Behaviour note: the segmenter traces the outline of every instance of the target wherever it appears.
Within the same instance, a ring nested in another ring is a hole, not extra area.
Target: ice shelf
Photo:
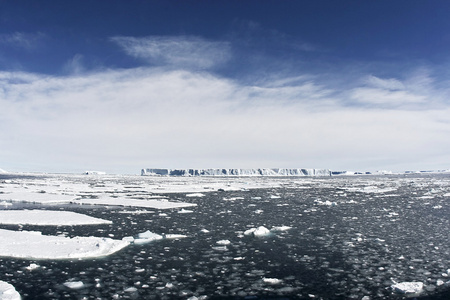
[[[297,169],[275,168],[240,169],[162,169],[149,168],[141,170],[141,175],[154,176],[228,176],[330,176],[331,174],[330,170],[326,169]]]

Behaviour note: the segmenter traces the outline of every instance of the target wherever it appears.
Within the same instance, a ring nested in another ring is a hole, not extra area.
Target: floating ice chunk
[[[191,210],[181,209],[181,210],[177,212],[180,214],[184,214],[193,213],[193,211]]]
[[[147,232],[140,233],[138,234],[138,238],[134,239],[134,243],[137,244],[143,244],[151,242],[156,240],[160,240],[164,238],[162,235],[157,234],[150,231],[145,231]]]
[[[130,287],[124,290],[124,291],[129,293],[133,293],[137,291],[137,288],[133,287]]]
[[[402,282],[398,283],[395,283],[395,284],[391,286],[394,291],[399,293],[406,294],[418,294],[422,292],[423,290],[423,283],[421,282]]]
[[[221,245],[229,245],[232,243],[228,240],[220,240],[216,242],[216,244]]]
[[[200,230],[200,232],[205,233],[209,233],[210,231],[206,229],[205,230],[204,228]]]
[[[188,237],[186,235],[178,234],[167,234],[163,237],[166,239],[179,239]]]
[[[204,197],[205,195],[201,193],[190,193],[192,194],[187,194],[186,197]]]
[[[64,285],[65,286],[71,289],[80,289],[84,287],[84,283],[81,281],[67,281],[69,282],[65,282]]]
[[[287,226],[278,226],[276,227],[272,227],[271,231],[274,232],[278,232],[290,230],[293,227]]]
[[[245,231],[244,234],[246,236],[250,236],[261,237],[266,236],[271,234],[270,230],[263,226],[259,226],[258,228],[252,228]]]
[[[275,195],[271,195],[270,198],[273,199],[280,199],[281,197],[282,196]]]
[[[31,271],[36,269],[40,267],[40,266],[34,263],[32,263],[27,267],[25,268],[30,271]]]
[[[41,232],[31,231],[15,231],[0,229],[0,256],[30,259],[76,259],[100,257],[109,255],[118,251],[130,244],[126,241],[114,240],[109,238],[89,237],[76,237],[70,238],[62,236],[52,236],[42,235]]]
[[[14,286],[6,282],[2,281],[0,281],[0,299],[3,300],[20,300],[21,298],[20,294],[15,290]]]
[[[282,280],[281,279],[273,278],[263,278],[263,281],[264,283],[274,285],[282,283]]]
[[[259,226],[253,233],[253,235],[257,237],[266,236],[270,234],[270,230],[263,226]]]
[[[313,201],[319,205],[332,206],[336,206],[337,204],[336,202],[332,202],[328,200],[324,201],[318,200]]]
[[[70,226],[75,225],[89,225],[108,224],[112,224],[112,221],[100,219],[77,213],[68,211],[31,210],[2,210],[0,213],[0,224],[19,225],[55,225],[53,226],[62,225]]]

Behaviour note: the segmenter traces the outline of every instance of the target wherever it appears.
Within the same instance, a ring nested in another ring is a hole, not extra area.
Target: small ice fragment
[[[440,279],[438,279],[436,283],[437,286],[440,286],[444,284],[444,281]]]
[[[184,214],[193,213],[193,211],[191,210],[181,209],[181,210],[177,212],[180,214]]]
[[[216,244],[221,245],[228,245],[232,243],[228,240],[220,240],[216,242]]]
[[[40,266],[34,263],[32,263],[27,267],[25,268],[30,271],[31,271],[36,269],[40,267]]]
[[[165,239],[177,239],[186,238],[187,236],[188,235],[176,234],[167,234],[163,237],[165,237]]]
[[[283,281],[281,279],[273,278],[263,278],[263,282],[269,284],[274,285],[279,284]]]
[[[292,228],[293,227],[287,226],[279,226],[275,227],[272,227],[271,231],[273,232],[286,231]]]
[[[210,231],[206,229],[201,229],[200,232],[205,233],[209,233]]]
[[[190,193],[192,194],[187,194],[186,197],[204,197],[205,195],[201,193]]]
[[[399,293],[406,294],[418,294],[422,292],[423,290],[423,283],[421,282],[399,282],[401,283],[397,283],[391,286],[394,291]]]
[[[126,292],[132,293],[137,291],[137,288],[135,287],[130,287],[124,290]]]
[[[80,289],[84,287],[84,283],[81,281],[67,281],[69,282],[65,282],[64,285],[65,286],[71,289]]]

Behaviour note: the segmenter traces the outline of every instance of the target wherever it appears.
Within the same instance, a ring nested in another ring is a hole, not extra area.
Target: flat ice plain
[[[20,294],[25,299],[201,299],[404,299],[414,297],[421,299],[450,299],[450,207],[450,174],[413,174],[374,176],[308,177],[154,177],[98,175],[0,174],[0,293]]]

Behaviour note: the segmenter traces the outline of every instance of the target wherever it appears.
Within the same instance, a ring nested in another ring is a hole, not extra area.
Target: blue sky
[[[0,168],[11,171],[76,172],[95,170],[117,173],[137,173],[144,167],[191,168],[233,168],[274,167],[370,171],[386,169],[395,171],[441,169],[450,169],[450,92],[449,87],[450,1],[321,1],[0,1]]]

